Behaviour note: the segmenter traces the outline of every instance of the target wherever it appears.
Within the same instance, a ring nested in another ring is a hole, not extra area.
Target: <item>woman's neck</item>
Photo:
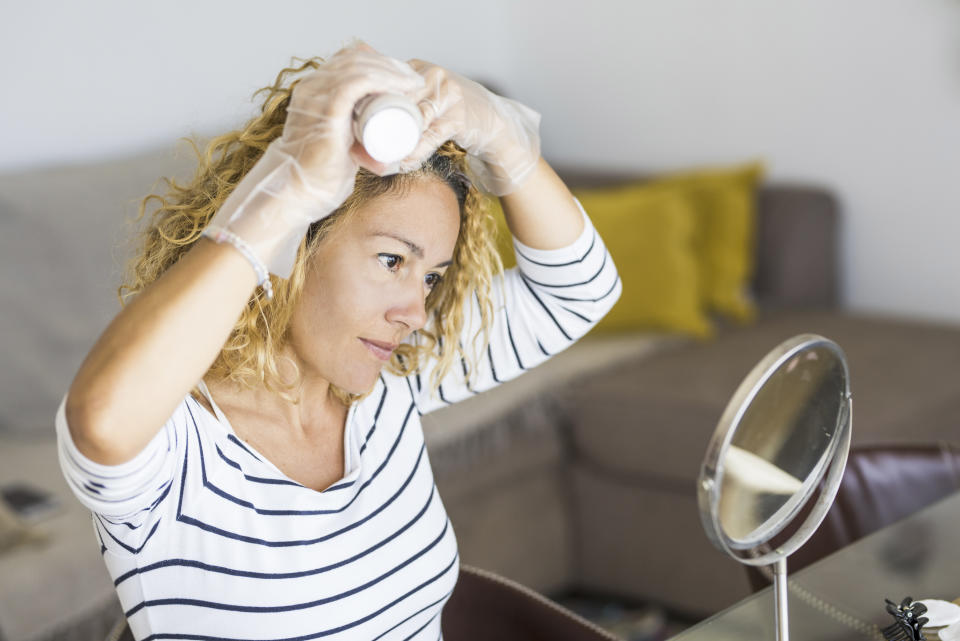
[[[328,381],[304,378],[298,386],[290,390],[289,394],[299,401],[294,402],[263,387],[251,389],[229,381],[206,381],[214,400],[233,425],[235,417],[249,424],[268,424],[296,439],[308,439],[342,429],[347,408],[333,395]]]

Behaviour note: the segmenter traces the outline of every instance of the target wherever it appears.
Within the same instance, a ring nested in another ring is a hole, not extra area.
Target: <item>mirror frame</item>
[[[714,545],[742,563],[756,566],[773,564],[785,558],[803,544],[822,522],[834,500],[845,468],[851,437],[852,403],[849,381],[849,369],[843,350],[833,341],[815,334],[802,334],[787,340],[776,347],[753,368],[734,393],[719,421],[709,443],[698,480],[698,502],[701,520],[708,537]],[[844,386],[836,432],[825,453],[827,463],[815,469],[816,478],[804,480],[804,495],[781,521],[771,528],[771,539],[794,522],[798,513],[806,506],[815,490],[822,485],[822,489],[814,506],[795,532],[775,548],[771,548],[767,540],[750,546],[726,536],[719,519],[720,490],[723,483],[723,470],[722,461],[749,406],[769,379],[786,363],[798,353],[814,347],[827,349],[835,354],[843,367]]]

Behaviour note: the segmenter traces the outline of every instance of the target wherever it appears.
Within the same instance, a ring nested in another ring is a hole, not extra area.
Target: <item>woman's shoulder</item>
[[[225,438],[228,431],[222,424],[215,409],[204,394],[195,389],[187,393],[172,413],[166,427],[184,436],[189,440],[194,436],[202,436],[203,440]]]

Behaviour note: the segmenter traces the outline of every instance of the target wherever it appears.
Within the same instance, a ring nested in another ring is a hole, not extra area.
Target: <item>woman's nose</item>
[[[411,332],[420,329],[426,324],[427,316],[425,307],[426,301],[423,285],[417,282],[416,286],[404,285],[401,296],[387,310],[387,320],[391,322],[400,322],[407,326]]]

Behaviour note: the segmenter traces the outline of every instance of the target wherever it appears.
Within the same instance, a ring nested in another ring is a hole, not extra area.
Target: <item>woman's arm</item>
[[[215,360],[258,280],[246,258],[236,249],[202,238],[165,274],[145,288],[107,327],[81,366],[68,392],[65,413],[70,434],[80,452],[96,463],[115,465],[131,459],[150,442],[186,395],[194,387]],[[223,229],[227,238],[238,239],[260,263],[279,276],[289,276],[299,244],[311,223],[333,212],[350,194],[360,164],[376,172],[385,168],[358,152],[351,129],[353,105],[362,97],[376,91],[408,92],[423,85],[423,79],[405,64],[379,54],[364,45],[344,49],[298,82],[291,96],[282,136],[275,139],[222,205],[206,230]]]
[[[488,327],[489,343],[481,353],[471,351],[478,346],[474,339],[484,322],[475,298],[468,300],[461,344],[470,363],[471,376],[468,383],[461,368],[451,368],[434,395],[427,383],[432,380],[430,370],[411,377],[411,387],[418,408],[422,414],[471,396],[517,377],[568,347],[591,329],[619,299],[621,285],[615,266],[604,244],[584,212],[573,201],[583,229],[579,236],[565,246],[547,249],[535,248],[515,239],[517,267],[509,269],[491,283],[490,296],[494,303],[494,314]],[[552,212],[543,210],[539,216],[549,218]]]
[[[480,162],[470,164],[480,187],[501,198],[508,225],[514,236],[523,244],[536,249],[552,249],[566,247],[575,240],[583,229],[582,215],[566,185],[540,156],[539,114],[518,102],[494,94],[478,83],[426,61],[410,60],[411,66],[425,78],[425,86],[415,95],[427,126],[417,148],[401,166],[416,167],[445,140],[452,139],[464,148],[469,155]]]
[[[109,465],[119,464],[132,458],[147,445],[189,390],[193,388],[213,362],[256,284],[254,271],[240,253],[230,247],[202,239],[162,276],[139,294],[107,327],[82,364],[68,391],[65,411],[70,433],[79,451],[94,462]]]
[[[575,203],[572,194],[546,161],[540,158],[534,170],[516,190],[500,198],[506,221],[513,236],[523,244],[536,249],[548,250],[566,247],[579,237],[583,230],[582,213]]]
[[[485,354],[474,354],[474,381],[468,385],[461,371],[449,371],[438,391],[439,400],[428,398],[429,391],[418,376],[413,379],[415,401],[422,413],[511,379],[562,350],[587,332],[616,301],[622,288],[613,262],[586,216],[562,181],[540,156],[539,114],[526,106],[493,93],[477,83],[425,61],[413,60],[410,65],[425,77],[426,85],[418,97],[427,127],[418,148],[407,161],[413,166],[442,140],[453,139],[471,155],[470,170],[481,188],[500,197],[508,225],[517,242],[517,269],[509,270],[492,284],[495,313]],[[470,345],[482,322],[477,306],[469,304],[462,345]]]

